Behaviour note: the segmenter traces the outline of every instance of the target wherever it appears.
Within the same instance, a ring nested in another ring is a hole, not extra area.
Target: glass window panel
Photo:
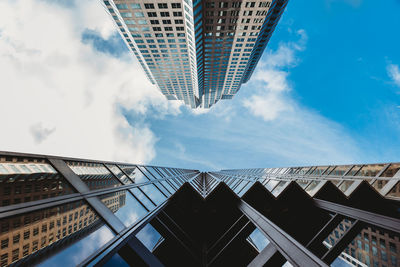
[[[343,193],[347,191],[346,190],[354,183],[354,181],[350,181],[346,180],[344,181],[340,184],[339,188]]]
[[[303,175],[307,173],[310,169],[312,167],[303,167],[303,169],[302,167],[298,173],[299,175]]]
[[[111,257],[109,261],[108,261],[102,266],[107,267],[129,267],[130,265],[117,253]]]
[[[350,171],[345,175],[347,176],[355,176],[360,169],[361,169],[362,165],[356,165],[352,167]]]
[[[398,182],[389,192],[387,195],[388,196],[398,198],[400,198],[400,182]]]
[[[130,190],[140,202],[142,202],[148,210],[152,210],[155,206],[145,194],[138,188],[132,188]]]
[[[177,189],[181,188],[180,187],[180,184],[178,184],[178,180],[172,178],[168,180],[171,184],[172,183],[173,186]]]
[[[9,158],[0,158],[0,207],[10,206],[9,205],[22,203],[44,199],[70,194],[76,192],[62,176],[44,159]]]
[[[390,180],[388,180],[376,180],[372,185],[379,193],[380,191],[389,181]]]
[[[119,165],[120,168],[132,179],[133,179],[134,183],[142,183],[147,182],[150,180],[145,176],[143,174],[136,166],[132,165]]]
[[[365,176],[374,177],[382,170],[385,165],[386,164],[375,164],[373,165],[366,165],[362,167],[360,171],[355,175],[357,176]]]
[[[349,165],[344,165],[346,166],[336,166],[334,169],[329,175],[338,176],[343,176],[345,173],[350,167]]]
[[[249,189],[253,184],[253,182],[250,182],[242,189],[243,190],[238,193],[239,197],[242,197]]]
[[[258,251],[261,252],[270,242],[264,234],[257,228],[248,236],[247,241],[251,243],[254,247],[255,246]]]
[[[144,245],[149,251],[153,252],[156,247],[163,241],[163,238],[160,234],[151,224],[148,224],[136,234],[136,236]]]
[[[272,179],[264,186],[270,191],[272,191],[274,188],[279,182],[279,180],[272,180]]]
[[[392,177],[399,171],[400,167],[400,163],[392,163],[394,164],[390,164],[390,166],[382,173],[381,177]]]
[[[74,173],[78,175],[81,179],[91,190],[117,187],[122,185],[107,169],[104,165],[96,163],[78,162],[67,162],[68,166],[71,168]]]
[[[310,174],[311,175],[322,175],[327,168],[327,166],[319,166],[315,168]]]
[[[115,165],[111,165],[107,164],[106,166],[110,169],[113,174],[124,184],[131,184],[132,182],[121,170],[120,168]]]
[[[324,175],[329,175],[331,171],[335,168],[335,166],[332,166],[328,167],[329,168],[325,171]]]
[[[161,181],[161,182],[172,195],[176,190],[166,181]]]
[[[286,186],[289,182],[285,181],[280,181],[278,185],[276,186],[272,192],[275,197],[276,197],[284,190]]]
[[[234,189],[235,194],[236,193],[240,192],[240,190],[244,187],[245,187],[248,182],[249,181],[241,181],[239,185]]]
[[[164,177],[159,174],[154,168],[150,167],[146,167],[147,171],[153,175],[156,179],[163,179]]]
[[[147,213],[146,209],[126,190],[115,192],[100,196],[98,197],[127,227],[134,223],[139,219],[143,218]]]
[[[150,185],[145,185],[141,186],[141,188],[152,200],[157,205],[161,204],[166,198],[153,184],[148,184]]]
[[[139,166],[138,167],[146,177],[152,180],[155,180],[155,178],[145,167]]]
[[[296,180],[296,181],[300,186],[300,187],[304,189],[309,183],[311,181],[305,180]]]
[[[317,186],[320,182],[321,181],[312,181],[306,188],[306,192],[309,194],[311,194],[313,191]]]
[[[56,266],[62,264],[62,266],[75,266],[79,264],[91,254],[113,238],[114,234],[112,232],[85,201],[76,201],[67,204],[3,219],[0,220],[1,230],[1,236],[8,235],[11,241],[8,250],[19,250],[12,257],[10,252],[7,264],[15,263],[27,266],[39,265],[46,266]]]

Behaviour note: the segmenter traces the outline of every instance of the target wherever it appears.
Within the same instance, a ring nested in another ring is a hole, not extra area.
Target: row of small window
[[[213,8],[217,7],[222,8],[228,8],[229,6],[229,2],[217,2],[218,5],[217,6],[215,2],[207,2],[205,5],[206,8]],[[236,8],[240,8],[244,2],[231,2],[231,7]],[[256,2],[246,2],[244,6],[246,8],[251,8],[256,7]],[[259,7],[270,7],[271,3],[272,2],[259,2],[258,8]]]
[[[218,24],[224,24],[228,21],[229,24],[237,24],[239,20],[238,18],[231,18],[228,20],[224,18],[220,18],[215,20],[215,22]],[[253,23],[261,23],[265,20],[262,18],[254,18],[253,21]],[[214,19],[206,19],[205,22],[205,24],[214,24]],[[241,23],[251,23],[251,19],[244,19],[244,17],[241,21]],[[232,27],[235,26],[237,25],[232,25]]]
[[[141,32],[150,31],[150,27],[143,27],[139,28],[135,27],[129,27],[128,29],[132,32]],[[152,30],[155,31],[162,31],[162,28],[160,27],[152,27]],[[173,27],[164,27],[164,31],[173,31]],[[184,31],[184,27],[176,27],[176,31]],[[162,33],[161,35],[157,35],[156,33],[156,37],[162,37]],[[184,34],[183,32],[181,36],[184,36]]]
[[[158,47],[161,48],[168,48],[166,47],[173,48],[178,48],[178,45],[174,44],[171,44],[167,46],[168,45],[163,44],[159,44]],[[138,48],[147,48],[147,47],[151,49],[152,48],[157,48],[157,45],[147,45],[149,46],[143,45],[138,45]],[[186,44],[181,44],[180,43],[179,48],[187,48]],[[164,42],[158,42],[161,43],[166,43]],[[165,41],[164,39],[163,41]]]
[[[134,3],[129,5],[127,4],[116,4],[117,8],[121,10],[122,9],[128,9],[129,7],[132,9],[142,9],[140,4],[138,3]],[[155,5],[152,3],[145,3],[144,5],[145,9],[155,9]],[[159,9],[166,9],[168,8],[168,4],[166,3],[158,3],[157,5]],[[177,9],[175,8],[181,8],[181,3],[171,3],[171,8]]]
[[[251,26],[251,28],[248,27],[250,26],[241,25],[240,24],[238,28],[236,25],[226,27],[224,26],[216,26],[214,29],[214,26],[209,26],[209,25],[205,27],[206,32],[207,31],[215,31],[213,30],[219,31],[223,31],[227,30],[229,31],[236,30],[238,29],[242,31],[251,30],[260,30],[261,28],[261,26]],[[258,34],[254,32],[255,33],[249,33],[250,36],[257,36]],[[227,33],[228,36],[234,36],[234,33],[230,34],[231,33]],[[238,34],[244,36],[247,34],[242,34]],[[211,36],[206,33],[205,35],[207,36]]]
[[[228,11],[216,11],[210,10],[212,11],[206,11],[205,14],[206,17],[227,17],[228,15]],[[233,10],[229,12],[229,15],[232,17],[236,17],[240,16],[240,11],[236,10]],[[256,11],[254,14],[256,16],[266,16],[268,12],[269,11]],[[243,11],[243,16],[252,16],[253,14],[253,11],[245,11],[247,10]]]

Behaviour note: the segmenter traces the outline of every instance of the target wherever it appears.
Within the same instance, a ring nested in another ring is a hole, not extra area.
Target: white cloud
[[[296,66],[300,60],[296,56],[296,52],[305,50],[308,37],[305,31],[303,29],[296,31],[300,38],[297,42],[281,43],[276,51],[267,51],[266,55],[253,76],[249,86],[247,86],[256,88],[256,93],[243,101],[243,104],[253,115],[262,117],[266,121],[270,121],[278,118],[279,114],[284,111],[292,110],[293,103],[287,96],[286,92],[291,91],[291,86],[288,80],[289,71],[283,69]]]
[[[121,59],[94,50],[92,46],[81,42],[82,33],[88,28],[98,31],[105,38],[111,37],[113,32],[112,22],[98,1],[81,1],[73,7],[67,7],[48,2],[28,0],[22,1],[0,1],[0,73],[2,84],[0,88],[0,113],[2,118],[0,136],[0,150],[18,151],[100,159],[117,160],[141,163],[150,161],[155,155],[154,146],[157,140],[148,125],[139,122],[130,125],[120,111],[121,107],[143,114],[151,107],[161,114],[178,114],[181,103],[166,100],[147,79],[137,63],[128,54]]]
[[[387,71],[389,76],[396,85],[400,87],[400,73],[399,66],[394,64],[389,64],[387,67]]]

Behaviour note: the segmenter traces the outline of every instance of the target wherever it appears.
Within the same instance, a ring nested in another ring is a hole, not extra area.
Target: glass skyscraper
[[[185,104],[193,108],[199,107],[208,108],[222,99],[232,99],[242,84],[249,80],[274,30],[287,3],[287,0],[220,1],[208,0],[179,0],[175,1],[167,0],[158,1],[150,0],[112,0],[102,2],[116,24],[122,37],[130,50],[134,53],[150,81],[155,84],[169,100],[183,100]]]
[[[310,266],[358,266],[399,267],[400,261],[400,163],[229,170],[212,172],[121,163],[6,152],[0,152],[0,266],[7,266],[192,266]]]

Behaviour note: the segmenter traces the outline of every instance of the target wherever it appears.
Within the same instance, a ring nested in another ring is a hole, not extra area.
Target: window
[[[150,3],[146,3],[148,4],[144,4],[146,9],[154,9],[154,4]]]
[[[155,12],[147,12],[148,17],[157,17],[157,13]]]
[[[169,17],[169,12],[160,12],[161,17]]]
[[[119,9],[128,9],[128,8],[127,4],[116,4],[116,7]]]
[[[171,6],[172,4],[172,8],[181,8],[181,3],[172,3]]]
[[[147,21],[145,20],[138,20],[138,24],[143,25],[147,24]]]
[[[1,249],[7,248],[8,247],[9,239],[7,238],[8,239],[1,240]]]
[[[168,8],[167,3],[158,3],[158,8],[163,9],[164,9]]]
[[[183,20],[175,20],[175,24],[183,24]]]
[[[127,18],[130,17],[128,18],[132,17],[132,13],[130,12],[121,12],[121,16],[125,18]]]
[[[163,22],[163,24],[171,24],[171,20],[162,20]]]
[[[144,17],[144,13],[142,12],[135,12],[134,15],[135,13],[135,17]]]
[[[173,12],[173,16],[177,17],[182,16],[182,12]]]
[[[131,3],[131,8],[134,9],[141,9],[141,7],[139,3],[133,3],[132,5]]]

